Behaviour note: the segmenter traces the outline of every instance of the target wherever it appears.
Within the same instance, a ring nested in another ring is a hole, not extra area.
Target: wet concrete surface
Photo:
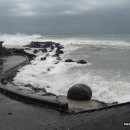
[[[0,57],[0,76],[2,74],[9,69],[10,69],[15,66],[27,60],[26,59],[26,58],[22,56],[18,56],[14,55],[12,56],[10,56]]]
[[[122,124],[130,122],[130,104],[126,104],[126,105],[109,109],[98,111],[88,113],[88,112],[80,114],[74,115],[65,115],[57,111],[44,107],[36,106],[17,101],[9,98],[1,94],[0,95],[0,130],[111,130],[129,130],[130,126],[125,126]]]

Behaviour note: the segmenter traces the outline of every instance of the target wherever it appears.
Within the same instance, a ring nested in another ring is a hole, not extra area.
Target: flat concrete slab
[[[1,69],[0,68],[1,72],[0,75],[6,71],[21,63],[27,60],[26,59],[26,58],[22,56],[19,56],[14,55],[10,56],[0,57],[0,61]]]
[[[65,115],[57,111],[48,108],[36,106],[28,104],[27,104],[13,100],[1,94],[0,95],[0,130],[111,130],[129,130],[130,126],[124,126],[125,121],[126,123],[130,122],[130,104],[126,104],[123,106],[118,106],[114,108],[102,110],[100,111],[81,113],[83,114],[69,115]]]

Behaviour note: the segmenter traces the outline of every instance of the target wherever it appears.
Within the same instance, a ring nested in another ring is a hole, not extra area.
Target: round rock
[[[80,101],[90,100],[92,96],[92,92],[91,88],[87,85],[83,84],[75,84],[77,85],[73,85],[68,91],[67,96],[68,99]]]

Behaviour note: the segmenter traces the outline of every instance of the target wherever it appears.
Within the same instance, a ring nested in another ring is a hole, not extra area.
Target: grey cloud
[[[66,15],[73,14],[77,14],[90,11],[106,8],[112,8],[110,7],[120,8],[125,5],[127,5],[129,4],[129,0],[114,0],[110,1],[106,0],[70,0],[37,0],[39,1],[33,0],[0,0],[0,3],[1,11],[3,10],[8,14],[15,16],[24,16],[46,15],[51,15],[68,14]]]
[[[5,33],[14,33],[18,32],[25,33],[30,33],[53,34],[73,34],[78,33],[76,34],[87,33],[130,33],[130,14],[129,16],[130,8],[130,4],[129,0],[111,0],[113,1],[104,0],[51,0],[0,0],[0,32]]]

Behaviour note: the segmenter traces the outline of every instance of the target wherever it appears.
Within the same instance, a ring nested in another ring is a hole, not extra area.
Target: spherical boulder
[[[68,91],[67,96],[68,99],[80,101],[90,100],[92,96],[92,92],[91,88],[87,85],[83,84],[75,84],[77,85],[73,85]]]

